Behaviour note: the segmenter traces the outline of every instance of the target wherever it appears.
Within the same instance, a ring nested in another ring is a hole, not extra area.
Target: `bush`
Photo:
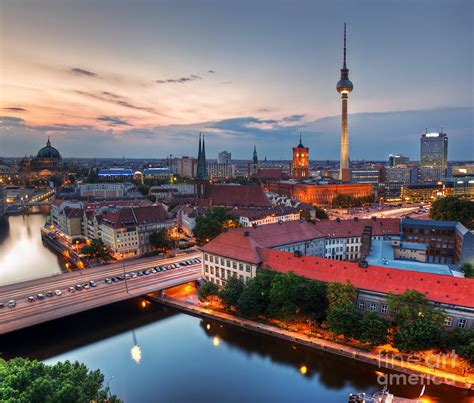
[[[347,337],[353,337],[359,334],[360,324],[360,316],[356,309],[352,303],[347,302],[343,304],[332,306],[329,309],[327,315],[327,321],[328,327],[331,331],[337,335],[343,335]]]

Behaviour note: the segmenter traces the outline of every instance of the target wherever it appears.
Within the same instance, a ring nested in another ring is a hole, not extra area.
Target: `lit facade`
[[[300,142],[298,146],[293,148],[293,155],[292,170],[293,178],[300,181],[309,177],[309,148],[304,146],[302,143],[301,134],[300,136]]]

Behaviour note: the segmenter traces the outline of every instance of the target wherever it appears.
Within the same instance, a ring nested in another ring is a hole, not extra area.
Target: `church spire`
[[[46,145],[46,146],[50,147],[51,145],[50,138],[48,135],[48,139]]]
[[[200,132],[199,139],[199,144],[198,157],[196,173],[196,179],[201,180],[208,180],[207,164],[206,160],[205,147],[205,141],[203,137]]]
[[[257,154],[256,145],[254,145],[253,158],[253,164],[258,164],[258,158]]]

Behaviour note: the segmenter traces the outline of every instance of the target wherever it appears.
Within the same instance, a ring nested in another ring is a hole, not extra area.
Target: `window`
[[[229,260],[226,261],[226,266],[229,267],[231,267],[231,264]]]
[[[246,272],[250,273],[251,269],[251,266],[250,265],[246,265]]]
[[[466,327],[467,321],[466,319],[459,319],[458,326],[458,328],[462,328],[462,329]]]
[[[239,263],[239,270],[243,270],[243,264],[241,263]]]
[[[243,283],[244,279],[243,275],[239,275],[239,278]]]
[[[205,267],[205,272],[208,273],[209,271],[207,264]]]
[[[209,258],[210,262],[213,262],[213,257],[212,254]]]
[[[210,271],[213,276],[214,272],[214,269],[211,265],[210,270]]]
[[[225,269],[221,269],[221,276],[224,280],[225,278]]]
[[[377,309],[377,303],[373,302],[371,302],[370,305],[370,311],[376,311]]]
[[[205,253],[204,258],[207,262],[208,258],[208,255],[206,254]]]
[[[358,306],[358,308],[362,310],[363,309],[365,308],[365,305],[364,301],[359,301]]]
[[[234,260],[232,263],[232,267],[233,269],[237,269],[237,264]]]
[[[223,258],[221,258],[221,265],[224,266],[225,264],[225,262]]]
[[[381,313],[385,315],[388,313],[388,305],[384,304],[382,304],[381,307]]]
[[[452,323],[452,318],[448,316],[446,318],[445,316],[444,322],[444,326],[449,327],[451,327]]]

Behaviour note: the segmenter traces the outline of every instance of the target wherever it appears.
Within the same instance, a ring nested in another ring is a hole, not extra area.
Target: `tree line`
[[[385,318],[373,311],[362,311],[356,308],[357,290],[348,280],[344,283],[335,282],[325,283],[300,276],[292,272],[280,273],[265,269],[260,269],[255,277],[249,280],[245,286],[236,276],[228,279],[224,287],[219,290],[216,284],[209,282],[199,288],[199,300],[212,302],[218,298],[226,309],[234,311],[242,316],[255,319],[260,316],[290,322],[306,322],[315,329],[319,327],[326,328],[335,334],[355,339],[373,346],[390,342],[402,352],[418,351],[431,348],[455,349],[458,354],[474,363],[474,329],[458,329],[447,332],[444,325],[446,314],[428,301],[424,295],[414,290],[408,290],[401,294],[389,294],[387,300],[389,315]]]

